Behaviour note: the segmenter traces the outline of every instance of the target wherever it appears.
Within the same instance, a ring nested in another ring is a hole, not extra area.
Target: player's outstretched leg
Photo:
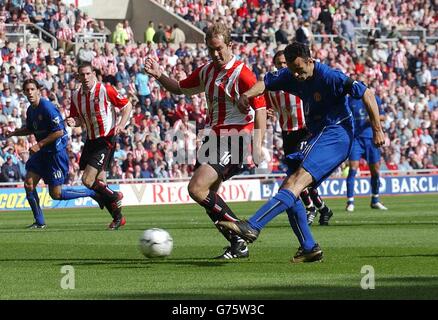
[[[115,191],[109,188],[109,187],[104,181],[100,180],[95,180],[94,184],[92,185],[91,189],[103,196],[106,201],[109,201],[116,202],[122,199],[124,195],[120,192]]]
[[[219,224],[232,231],[237,234],[245,240],[249,242],[255,241],[258,237],[261,229],[271,220],[284,211],[293,206],[297,200],[293,193],[286,189],[282,189],[264,205],[247,221],[238,221],[234,222],[230,221],[220,221]]]
[[[327,206],[320,196],[319,197],[318,190],[315,188],[309,188],[310,190],[310,195],[313,202],[315,206],[318,210],[320,214],[319,223],[319,224],[324,226],[328,226],[329,222],[329,221],[333,215],[333,213],[331,209]]]
[[[223,178],[219,177],[218,171],[210,164],[205,164],[197,168],[194,175],[191,179],[188,186],[188,190],[190,197],[205,209],[209,217],[219,231],[230,244],[221,255],[214,258],[219,259],[230,259],[245,258],[249,257],[249,251],[245,242],[245,241],[219,224],[220,221],[239,221],[239,219],[233,212],[218,193],[216,192],[223,180]]]
[[[51,188],[50,193],[52,199],[61,200],[67,200],[80,198],[85,197],[90,197],[96,201],[101,209],[104,209],[104,204],[103,197],[98,195],[95,191],[84,187],[79,187],[75,188],[64,186],[60,186],[59,189],[55,187]]]
[[[228,259],[245,258],[249,257],[249,251],[244,240],[218,224],[219,221],[231,221],[235,222],[240,220],[233,212],[221,197],[214,191],[210,190],[208,196],[202,201],[198,203],[205,208],[208,215],[222,235],[230,242],[230,246],[226,246],[224,253],[216,257],[216,259]]]
[[[258,238],[260,231],[268,222],[284,211],[287,211],[291,226],[299,241],[301,250],[299,256],[297,253],[291,260],[293,263],[318,261],[322,259],[322,251],[315,242],[311,234],[310,229],[307,223],[307,218],[305,209],[301,201],[295,197],[293,193],[286,189],[281,189],[274,197],[263,206],[247,221],[240,221],[232,222],[221,221],[219,224],[232,231],[247,241],[252,242]]]

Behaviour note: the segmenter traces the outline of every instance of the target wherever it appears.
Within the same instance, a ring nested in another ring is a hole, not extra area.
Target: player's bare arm
[[[253,87],[241,95],[238,102],[238,107],[240,112],[244,114],[248,113],[250,109],[250,106],[249,99],[260,95],[264,93],[265,89],[265,85],[264,81],[258,81]]]
[[[373,132],[373,139],[376,146],[380,146],[384,145],[384,135],[380,120],[379,108],[374,95],[371,90],[367,88],[362,98],[367,110],[371,124]]]
[[[254,163],[258,165],[263,159],[262,158],[262,146],[266,129],[266,123],[267,113],[266,108],[260,108],[262,109],[258,109],[255,111],[254,128],[254,146],[253,155]]]
[[[32,134],[32,132],[28,129],[26,127],[22,127],[22,128],[14,130],[15,131],[7,131],[5,134],[7,139],[8,138],[14,136],[26,136]]]
[[[50,134],[44,139],[40,141],[29,149],[30,153],[30,154],[34,154],[47,145],[49,145],[53,143],[59,138],[60,138],[64,135],[64,131],[63,130],[59,130]]]
[[[130,118],[131,113],[132,109],[132,105],[131,102],[127,102],[129,103],[122,109],[121,114],[121,118],[119,123],[115,128],[115,135],[119,134],[119,133],[125,129],[127,123]]]
[[[177,94],[182,94],[182,92],[177,81],[168,77],[164,74],[161,72],[160,67],[158,63],[155,59],[151,58],[147,58],[149,59],[146,59],[144,69],[146,73],[153,77],[164,86],[164,88],[172,93]]]

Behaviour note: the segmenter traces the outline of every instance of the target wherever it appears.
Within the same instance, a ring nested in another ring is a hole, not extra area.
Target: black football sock
[[[314,188],[311,188],[310,191],[310,196],[313,202],[313,203],[320,213],[325,214],[329,212],[330,210],[326,205],[325,203],[319,195],[318,192],[318,190]]]
[[[105,203],[105,207],[113,219],[114,220],[118,220],[122,218],[122,212],[121,208],[117,208],[117,209],[112,208],[111,204],[109,203]]]
[[[231,242],[233,240],[233,236],[231,232],[220,225],[216,223],[214,223],[215,226],[224,237],[227,241]],[[214,222],[213,217],[212,219],[212,215],[207,209],[206,211],[207,213],[213,222]]]
[[[308,208],[312,208],[313,206],[309,191],[307,190],[309,189],[305,189],[301,192],[300,196],[301,200],[302,200],[305,207]]]
[[[239,237],[233,234],[228,230],[217,224],[217,222],[222,221],[240,221],[237,217],[228,206],[220,196],[214,191],[210,191],[208,196],[202,202],[198,203],[205,208],[206,212],[217,228],[225,238],[227,240],[230,242],[238,241]]]
[[[221,221],[239,221],[239,219],[232,211],[221,197],[214,191],[210,191],[207,197],[202,201],[198,203],[205,208],[209,216],[214,223]]]
[[[107,184],[104,182],[100,180],[96,180],[91,188],[91,189],[95,191],[104,197],[105,200],[109,200],[111,201],[117,199],[117,196],[115,192],[109,188]]]

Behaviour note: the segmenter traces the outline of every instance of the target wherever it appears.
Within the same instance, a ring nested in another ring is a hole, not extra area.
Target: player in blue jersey
[[[309,135],[305,125],[305,118],[302,101],[297,97],[286,92],[282,91],[269,91],[264,93],[269,107],[268,112],[269,114],[275,110],[279,115],[279,120],[282,131],[284,155],[287,155],[296,152],[305,147],[305,141]],[[333,212],[322,199],[315,188],[309,188],[303,190],[300,197],[306,207],[308,224],[311,225],[319,211],[320,215],[319,224],[325,226],[329,225],[329,219],[333,216]],[[277,70],[288,67],[287,65],[283,50],[279,50],[273,57],[274,66]]]
[[[347,159],[350,153],[353,141],[353,125],[352,116],[347,103],[346,95],[363,100],[370,118],[374,143],[379,146],[384,144],[384,135],[380,124],[378,107],[374,95],[363,83],[353,80],[340,71],[331,68],[312,59],[309,48],[301,43],[295,42],[284,49],[287,66],[276,73],[269,73],[265,76],[264,81],[260,81],[240,97],[239,107],[242,112],[248,112],[248,99],[261,94],[267,89],[272,91],[281,90],[297,95],[303,100],[307,126],[311,134],[305,149],[290,155],[289,172],[278,193],[255,213],[248,221],[224,222],[218,222],[250,243],[256,240],[263,227],[271,220],[283,211],[287,212],[290,224],[301,245],[295,255],[290,261],[294,263],[320,261],[323,255],[321,248],[314,240],[307,222],[305,209],[299,198],[300,193],[307,187],[311,186],[315,188],[323,181],[342,163]]]
[[[37,229],[42,229],[46,227],[44,216],[40,206],[39,199],[36,187],[42,178],[49,187],[50,196],[54,199],[59,200],[66,200],[84,197],[91,197],[100,202],[94,191],[86,188],[74,188],[62,186],[68,177],[69,165],[69,158],[66,150],[67,144],[67,134],[62,116],[59,111],[53,103],[41,97],[38,82],[32,79],[24,80],[23,89],[25,94],[30,104],[27,110],[27,116],[25,126],[12,132],[7,133],[7,137],[16,136],[35,135],[37,143],[30,148],[30,157],[26,164],[26,175],[24,183],[24,187],[26,191],[26,196],[32,210],[35,220],[28,228]]]
[[[347,179],[347,202],[346,211],[350,212],[354,212],[354,181],[359,165],[359,160],[363,157],[367,162],[369,166],[371,174],[371,208],[381,210],[387,210],[387,208],[381,203],[379,198],[380,172],[379,173],[381,154],[380,149],[373,144],[373,133],[365,105],[361,99],[354,99],[349,96],[348,103],[353,114],[355,130],[354,139],[351,153],[349,159],[349,173]],[[379,107],[380,119],[384,120],[383,111],[381,107],[381,99],[376,95],[376,100]]]

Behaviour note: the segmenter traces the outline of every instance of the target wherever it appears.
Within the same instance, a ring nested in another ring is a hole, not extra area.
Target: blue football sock
[[[295,216],[295,213],[290,208],[286,210],[288,217],[290,225],[294,233],[298,240],[301,247],[303,246],[304,242],[304,238],[299,229],[298,228],[298,222]]]
[[[79,188],[63,187],[61,191],[61,200],[66,200],[79,198],[84,197],[93,197],[96,195],[95,191],[84,187]]]
[[[295,205],[291,208],[287,209],[286,211],[288,215],[289,222],[299,242],[301,247],[306,251],[311,250],[314,246],[316,244],[311,233],[310,228],[308,225],[306,211],[301,201],[296,201]]]
[[[357,170],[350,169],[348,174],[347,181],[347,198],[353,198],[354,196],[354,185],[355,177],[357,173]]]
[[[296,201],[296,197],[289,190],[285,189],[281,189],[277,194],[257,211],[248,221],[252,227],[260,231],[265,225],[279,214],[286,210],[294,205]]]
[[[371,176],[371,192],[373,196],[372,197],[372,203],[376,203],[379,202],[379,192],[380,182],[379,175],[375,175],[377,176]]]
[[[41,225],[45,224],[44,216],[41,208],[39,202],[39,197],[37,192],[35,188],[34,190],[30,192],[26,191],[26,196],[32,210],[35,221],[37,224]]]

